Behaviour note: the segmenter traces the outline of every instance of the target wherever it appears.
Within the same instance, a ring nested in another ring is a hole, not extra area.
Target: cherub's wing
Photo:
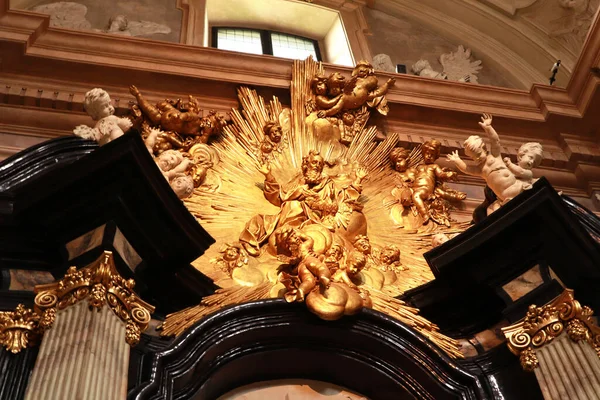
[[[418,145],[420,146],[417,146],[412,149],[408,159],[408,168],[412,168],[422,163],[423,161],[422,153],[421,149],[422,145]]]
[[[475,83],[477,82],[477,75],[482,68],[480,60],[471,61],[471,49],[466,49],[461,45],[459,45],[457,51],[440,55],[440,62],[444,68],[444,72],[447,76],[449,80],[456,81],[469,77],[469,81]]]
[[[171,33],[171,28],[165,25],[149,21],[128,21],[127,28],[131,34],[131,36],[137,36],[157,34],[167,34]]]
[[[285,108],[279,113],[278,120],[282,128],[283,134],[282,138],[282,142],[279,148],[285,148],[289,145],[289,141],[291,136],[292,128],[292,116],[291,109]]]
[[[345,85],[343,90],[344,94],[348,94],[352,93],[357,84],[358,78],[359,77],[355,76],[350,79],[351,80],[346,81]]]
[[[78,125],[73,131],[75,135],[88,140],[98,140],[99,134],[99,133],[96,128],[92,128],[86,125]]]

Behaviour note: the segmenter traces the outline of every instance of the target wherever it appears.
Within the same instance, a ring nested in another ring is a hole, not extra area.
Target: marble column
[[[600,400],[600,331],[592,317],[593,313],[590,308],[581,306],[573,297],[573,291],[567,290],[551,302],[541,307],[531,305],[526,316],[522,321],[503,329],[511,351],[520,357],[521,365],[525,370],[534,372],[545,400]]]
[[[142,331],[147,328],[153,308],[137,297],[133,291],[133,281],[125,280],[118,275],[110,252],[106,252],[101,258],[91,265],[78,270],[72,267],[60,282],[36,287],[36,311],[41,314],[44,333],[37,360],[25,396],[25,400],[68,399],[102,400],[107,399],[124,399],[126,395],[129,357],[129,346],[137,344]]]

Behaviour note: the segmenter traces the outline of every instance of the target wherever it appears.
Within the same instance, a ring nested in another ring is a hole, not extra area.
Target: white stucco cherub
[[[188,198],[193,193],[194,185],[194,179],[189,175],[187,173],[193,166],[191,161],[176,150],[167,150],[160,154],[155,160],[158,166],[172,188],[180,199]]]
[[[84,108],[90,116],[96,123],[93,128],[86,125],[79,125],[74,130],[75,135],[79,136],[85,139],[91,139],[97,141],[100,146],[104,145],[121,136],[132,127],[132,122],[127,118],[123,118],[113,115],[115,111],[108,93],[101,88],[95,88],[85,93]]]
[[[463,173],[484,178],[488,186],[497,195],[497,200],[488,207],[487,211],[488,215],[519,194],[524,190],[530,188],[533,177],[529,175],[530,169],[536,166],[541,162],[542,154],[542,146],[538,143],[528,143],[520,147],[519,166],[508,164],[501,156],[501,148],[499,137],[492,125],[492,116],[484,113],[479,124],[487,135],[490,141],[490,149],[488,150],[482,138],[478,136],[470,136],[464,143],[465,154],[471,158],[476,164],[468,165],[459,157],[457,150],[447,156]]]
[[[517,164],[513,164],[509,157],[504,157],[504,161],[507,167],[522,184],[524,190],[530,189],[532,185],[537,179],[533,177],[532,169],[539,166],[543,157],[543,149],[541,144],[536,142],[530,142],[522,145],[520,147],[517,154]]]

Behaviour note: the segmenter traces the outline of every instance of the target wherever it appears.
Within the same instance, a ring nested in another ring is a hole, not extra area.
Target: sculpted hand
[[[396,81],[395,78],[389,78],[387,82],[387,86],[390,87],[394,86]]]
[[[269,175],[271,173],[270,166],[269,164],[264,164],[259,168],[259,172],[261,172],[265,177]]]
[[[315,191],[308,189],[309,188],[305,185],[301,187],[301,189],[302,195],[305,197],[316,197],[317,195]]]
[[[364,179],[367,175],[367,171],[365,168],[361,167],[355,171],[356,178],[360,180]]]
[[[141,94],[135,85],[131,85],[129,88],[130,93],[134,96],[136,97]]]
[[[458,153],[459,152],[455,150],[455,151],[447,155],[447,159],[450,161],[457,163],[457,162],[461,161],[461,159]]]
[[[492,117],[490,114],[484,113],[481,118],[481,122],[479,122],[479,125],[484,129],[491,126],[492,124]]]
[[[317,112],[317,117],[320,118],[325,118],[326,116],[326,112],[322,110],[321,110]]]
[[[511,164],[511,161],[509,157],[504,157],[503,160],[507,165]]]
[[[128,118],[121,118],[120,120],[120,124],[121,128],[124,132],[128,131],[133,125],[132,121]]]

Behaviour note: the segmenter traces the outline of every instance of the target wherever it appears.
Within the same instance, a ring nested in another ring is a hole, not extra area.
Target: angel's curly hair
[[[95,88],[88,91],[85,95],[83,105],[87,113],[91,116],[93,120],[99,120],[99,105],[105,102],[110,102],[110,97],[108,93],[104,90],[100,88]]]

